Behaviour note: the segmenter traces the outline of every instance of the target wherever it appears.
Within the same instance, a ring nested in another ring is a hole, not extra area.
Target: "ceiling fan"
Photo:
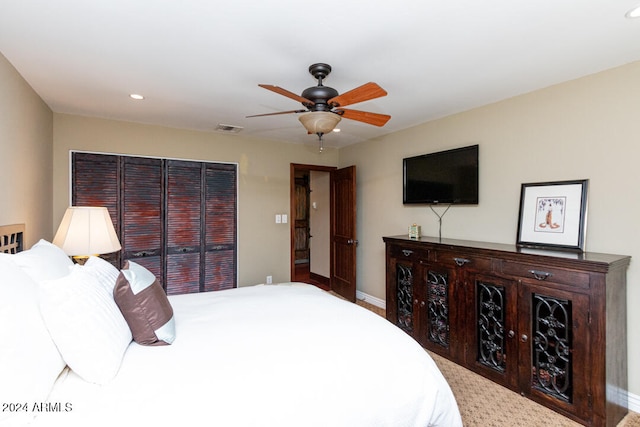
[[[341,95],[333,88],[323,85],[323,81],[331,72],[331,66],[323,63],[317,63],[309,66],[309,71],[318,81],[318,85],[306,89],[299,95],[274,85],[258,84],[261,87],[302,103],[305,109],[292,110],[272,113],[253,115],[246,117],[256,117],[296,113],[304,113],[298,118],[309,133],[318,135],[320,146],[322,152],[322,135],[332,131],[341,119],[345,118],[371,124],[379,127],[384,126],[391,117],[388,115],[342,108],[346,106],[388,95],[377,83],[370,82],[344,93]]]

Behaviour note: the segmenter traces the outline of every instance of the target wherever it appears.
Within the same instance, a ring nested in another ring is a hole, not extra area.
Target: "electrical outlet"
[[[266,284],[270,285],[271,283],[272,285],[272,276],[268,275],[270,276],[266,276]]]

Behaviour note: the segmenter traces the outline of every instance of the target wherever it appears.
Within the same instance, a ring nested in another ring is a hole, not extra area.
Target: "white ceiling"
[[[0,50],[53,111],[200,130],[214,130],[219,123],[244,127],[240,135],[311,144],[318,140],[306,132],[294,114],[252,118],[244,116],[303,108],[298,102],[258,87],[259,83],[277,85],[297,94],[317,82],[308,72],[309,65],[324,61],[334,68],[324,83],[342,93],[373,80],[388,91],[388,96],[347,107],[391,115],[391,120],[381,128],[345,119],[338,125],[343,132],[325,136],[325,146],[344,146],[441,117],[613,67],[640,60],[640,19],[625,19],[624,14],[640,0],[393,0],[327,0],[314,2],[298,0],[208,0],[0,0]],[[147,98],[142,101],[131,101],[129,93],[141,93]]]

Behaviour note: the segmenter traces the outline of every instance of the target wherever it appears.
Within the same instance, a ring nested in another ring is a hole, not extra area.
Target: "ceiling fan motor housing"
[[[325,86],[315,86],[305,89],[302,93],[302,97],[314,102],[313,105],[303,103],[303,105],[311,111],[330,111],[332,108],[327,101],[339,95],[338,91],[333,88]]]
[[[318,85],[313,87],[309,87],[302,92],[301,96],[313,102],[313,104],[305,103],[302,104],[311,111],[330,111],[332,108],[327,101],[339,95],[338,91],[330,87],[323,86],[322,81],[327,76],[330,74],[332,69],[330,65],[323,63],[317,63],[309,66],[309,71],[318,81]]]

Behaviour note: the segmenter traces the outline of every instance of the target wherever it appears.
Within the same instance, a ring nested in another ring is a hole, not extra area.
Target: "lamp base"
[[[73,262],[80,265],[84,265],[88,259],[90,257],[88,256],[72,256],[72,258]]]

